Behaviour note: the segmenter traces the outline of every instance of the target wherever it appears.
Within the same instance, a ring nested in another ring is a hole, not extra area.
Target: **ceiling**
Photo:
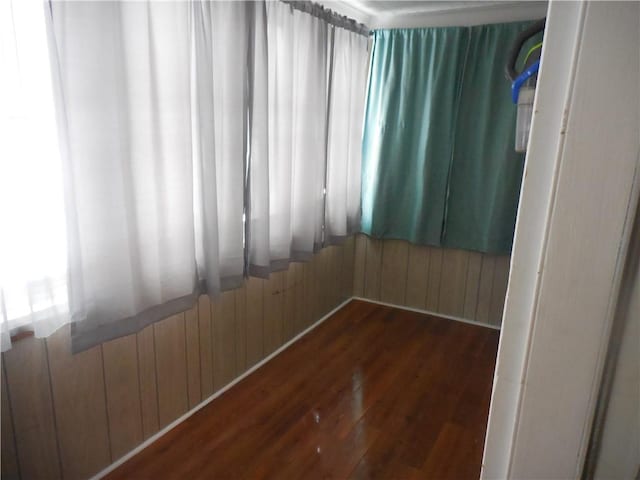
[[[540,18],[546,15],[547,1],[509,1],[489,0],[467,1],[415,0],[411,1],[401,0],[322,0],[318,2],[339,13],[355,19],[373,29],[378,28],[404,28],[434,26],[465,25],[504,22]]]

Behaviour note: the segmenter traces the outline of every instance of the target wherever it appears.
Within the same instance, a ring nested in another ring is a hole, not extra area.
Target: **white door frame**
[[[611,2],[550,2],[532,128],[525,168],[488,426],[482,472],[482,479],[529,478],[577,478],[581,475],[608,337],[629,237],[629,217],[637,213],[629,210],[638,194],[640,126],[640,4]]]

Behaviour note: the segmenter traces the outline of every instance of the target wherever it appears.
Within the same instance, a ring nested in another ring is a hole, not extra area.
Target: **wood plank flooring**
[[[321,325],[248,377],[110,474],[108,479],[208,479],[247,478],[309,479],[322,478],[438,478],[473,479],[479,476],[498,337],[498,331],[360,301],[352,301]]]

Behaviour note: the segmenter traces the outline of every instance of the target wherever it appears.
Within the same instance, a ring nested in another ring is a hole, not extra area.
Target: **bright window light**
[[[45,2],[25,0],[0,1],[0,292],[0,319],[2,323],[2,350],[7,348],[8,335],[22,329],[35,329],[37,336],[40,323],[42,336],[48,334],[60,326],[62,318],[68,316],[66,237],[63,190],[63,179],[55,119],[54,102],[45,21]]]

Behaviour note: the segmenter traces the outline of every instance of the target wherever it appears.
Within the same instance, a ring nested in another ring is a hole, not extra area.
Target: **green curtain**
[[[362,231],[375,237],[388,238],[403,238],[415,243],[439,244],[445,207],[446,185],[449,168],[448,162],[430,160],[451,157],[455,113],[468,39],[468,30],[456,28],[376,30],[372,55],[363,142],[362,187]]]
[[[510,252],[525,155],[514,153],[514,140],[516,107],[511,103],[510,82],[504,77],[504,65],[510,48],[516,37],[530,22],[478,26],[375,31],[364,127],[362,178],[362,231],[374,237],[404,239],[414,243],[499,253]]]

